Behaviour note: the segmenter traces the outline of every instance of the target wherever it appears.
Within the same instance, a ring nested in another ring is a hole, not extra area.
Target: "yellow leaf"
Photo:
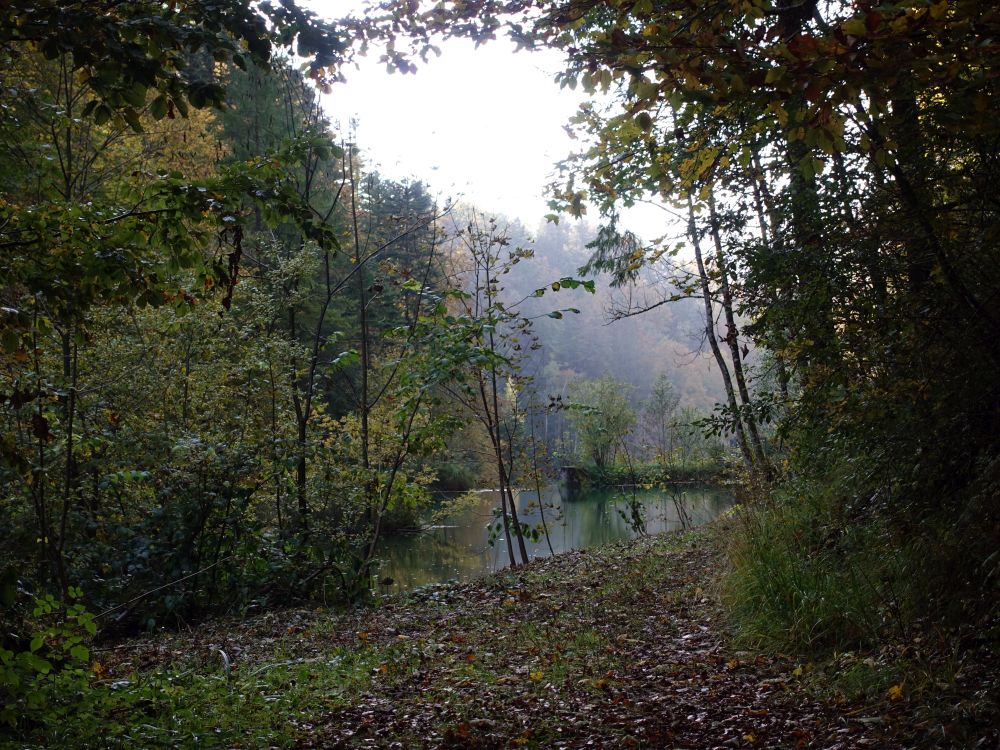
[[[801,666],[797,666],[796,668],[792,670],[792,676],[797,677],[798,677],[802,676],[803,672],[803,668]]]
[[[901,33],[906,30],[909,22],[907,15],[903,15],[891,21],[890,26],[891,30],[896,33]]]
[[[529,674],[530,680],[534,682],[540,682],[544,677],[544,671],[534,671]]]
[[[779,122],[782,126],[786,126],[789,120],[789,116],[786,110],[779,104],[772,104],[771,107],[775,114]]]
[[[864,19],[860,18],[853,18],[842,24],[841,28],[844,34],[854,36],[864,37],[867,33],[867,30]]]

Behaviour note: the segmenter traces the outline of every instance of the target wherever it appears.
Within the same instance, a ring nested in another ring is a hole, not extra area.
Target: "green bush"
[[[739,505],[720,528],[730,564],[722,585],[723,598],[738,638],[748,645],[766,645],[776,649],[806,652],[863,647],[907,637],[923,606],[922,581],[915,561],[928,552],[925,547],[902,543],[893,528],[891,516],[872,507],[861,510],[850,500],[851,478],[836,477],[823,482],[792,479],[765,501],[751,500]]]
[[[611,487],[627,485],[660,485],[675,482],[704,482],[719,478],[724,472],[725,468],[722,461],[705,459],[696,461],[690,461],[683,464],[660,464],[656,463],[627,465],[617,465],[601,467],[590,465],[582,467],[584,481],[591,486],[602,487]]]
[[[64,607],[51,594],[36,598],[31,624],[31,635],[22,639],[12,638],[11,648],[0,648],[0,722],[18,732],[60,721],[69,715],[80,713],[81,707],[91,699],[88,642],[96,632],[94,617],[81,603],[70,603]],[[77,599],[82,595],[78,589],[70,589],[71,598]]]
[[[477,487],[479,483],[476,466],[466,463],[460,463],[448,461],[441,461],[434,466],[436,478],[430,487],[434,490],[441,491],[463,492]]]

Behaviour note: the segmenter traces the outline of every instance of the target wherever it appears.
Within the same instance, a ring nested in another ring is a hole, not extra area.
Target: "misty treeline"
[[[592,294],[575,294],[568,301],[572,312],[553,316],[549,296],[537,298],[537,287],[547,280],[576,276],[587,265],[599,235],[586,221],[568,223],[544,222],[533,234],[516,221],[505,226],[511,243],[532,250],[531,261],[504,277],[501,299],[511,303],[520,301],[523,314],[532,319],[539,347],[518,349],[519,374],[525,378],[534,397],[545,401],[533,416],[537,438],[560,462],[587,465],[612,463],[627,452],[638,461],[668,462],[693,458],[704,458],[727,441],[704,436],[704,423],[723,394],[718,374],[705,345],[705,321],[699,300],[681,300],[674,306],[663,306],[642,316],[622,317],[617,312],[629,300],[659,295],[663,284],[655,274],[644,274],[627,292],[610,288],[611,275],[594,271],[591,275],[596,283]],[[605,432],[610,451],[607,459],[594,451],[585,434],[601,429],[601,420],[618,421],[618,426]],[[761,359],[762,372],[771,366]]]

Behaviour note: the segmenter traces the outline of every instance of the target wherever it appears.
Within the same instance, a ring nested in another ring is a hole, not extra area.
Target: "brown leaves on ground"
[[[120,669],[164,661],[185,661],[185,655],[222,648],[233,658],[234,670],[260,670],[277,657],[315,665],[318,670],[331,653],[364,653],[371,659],[366,678],[291,718],[298,747],[561,748],[895,748],[917,744],[888,727],[876,710],[857,701],[820,700],[804,688],[803,670],[791,660],[731,651],[725,644],[721,613],[709,592],[718,561],[705,534],[684,537],[660,537],[562,555],[468,584],[437,587],[386,601],[379,608],[343,614],[298,611],[270,614],[247,623],[214,624],[187,636],[169,636],[131,651],[114,652]]]

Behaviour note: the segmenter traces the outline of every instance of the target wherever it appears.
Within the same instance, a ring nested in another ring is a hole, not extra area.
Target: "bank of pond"
[[[725,487],[688,482],[661,485],[654,488],[585,486],[570,495],[564,485],[555,484],[543,489],[540,495],[531,489],[516,493],[519,520],[532,532],[524,538],[530,559],[649,534],[690,528],[710,521],[733,504],[733,496]],[[379,573],[384,593],[410,590],[430,584],[470,580],[509,566],[506,542],[499,518],[500,494],[497,490],[478,490],[442,502],[440,510],[428,516],[426,525],[416,532],[384,538],[380,548],[381,567]]]

